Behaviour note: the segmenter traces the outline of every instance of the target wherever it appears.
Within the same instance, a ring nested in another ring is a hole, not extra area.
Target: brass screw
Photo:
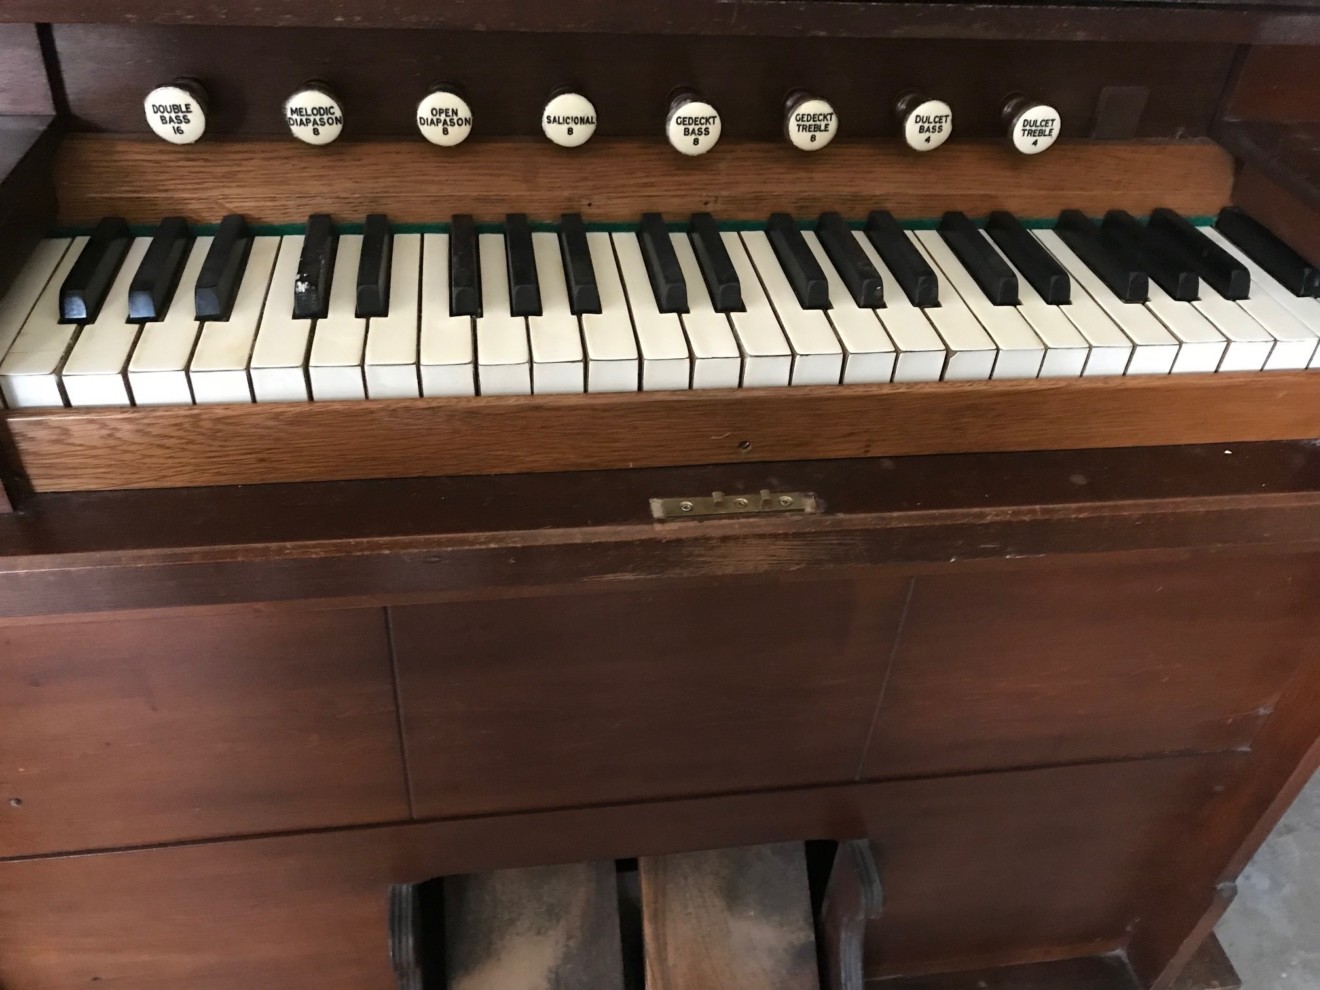
[[[744,508],[748,507],[748,500],[745,498],[739,498],[735,500],[735,506],[738,508]]]
[[[685,501],[680,503],[680,507],[681,511],[686,512],[691,512],[694,508],[693,503],[689,501]]]
[[[780,506],[785,507],[790,507],[793,503],[793,499],[789,496],[780,496],[779,501]]]

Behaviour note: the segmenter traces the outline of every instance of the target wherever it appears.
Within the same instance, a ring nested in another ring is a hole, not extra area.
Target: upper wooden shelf
[[[903,2],[899,0],[669,0],[665,3],[640,4],[611,0],[562,0],[558,3],[534,3],[523,0],[379,0],[223,0],[201,5],[184,0],[8,0],[0,6],[0,22],[178,24],[292,27],[407,28],[418,27],[496,31],[795,36],[1015,39],[1115,41],[1176,41],[1277,44],[1320,44],[1320,2],[1316,0],[1176,0],[1117,0],[1070,3],[1023,3],[1016,0],[974,3]]]

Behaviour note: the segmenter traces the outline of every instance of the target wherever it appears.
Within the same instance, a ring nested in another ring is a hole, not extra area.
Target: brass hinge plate
[[[655,520],[663,522],[694,519],[707,519],[721,517],[792,513],[816,513],[820,511],[819,501],[813,493],[793,492],[774,492],[764,490],[754,494],[730,494],[715,492],[708,496],[665,498],[654,498],[650,500],[652,514]]]

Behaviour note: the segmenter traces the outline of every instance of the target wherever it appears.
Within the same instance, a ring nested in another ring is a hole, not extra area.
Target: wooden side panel
[[[1320,646],[1320,617],[1315,610],[1314,591],[1320,581],[1320,557],[1256,557],[1227,566],[1213,559],[1174,564],[1122,564],[1065,573],[1037,568],[1010,574],[921,577],[917,580],[866,765],[867,775],[911,774],[1103,759],[1182,751],[1214,751],[1247,747],[1303,660]]]
[[[1233,202],[1269,228],[1273,233],[1314,264],[1320,264],[1320,208],[1316,204],[1320,197],[1320,174],[1297,173],[1308,181],[1310,196],[1305,198],[1292,189],[1286,188],[1255,164],[1244,164],[1233,187]],[[1310,160],[1309,167],[1320,167],[1320,153]]]
[[[1256,45],[1251,48],[1244,59],[1224,116],[1229,119],[1279,122],[1320,121],[1320,88],[1308,83],[1320,74],[1320,50],[1310,46]]]
[[[658,585],[638,590],[408,607],[391,610],[405,732],[415,804],[419,815],[454,815],[845,780],[854,778],[907,591],[907,579],[890,577],[872,581],[742,582]]]
[[[0,24],[0,114],[54,114],[55,107],[38,37],[37,25],[29,23]]]
[[[258,608],[217,613],[0,626],[0,855],[16,855],[398,819],[408,816],[384,623],[381,610],[263,612]]]
[[[1224,754],[1048,770],[679,801],[162,848],[89,857],[0,862],[0,985],[18,990],[60,990],[100,982],[143,990],[230,990],[258,986],[295,990],[359,990],[392,986],[386,935],[387,885],[504,866],[652,854],[816,836],[851,837],[870,832],[882,857],[887,899],[885,918],[871,932],[872,976],[1081,955],[1118,946],[1141,907],[1152,876],[1175,844],[1191,841],[1202,825],[1195,811],[1216,789],[1239,780],[1245,755]]]

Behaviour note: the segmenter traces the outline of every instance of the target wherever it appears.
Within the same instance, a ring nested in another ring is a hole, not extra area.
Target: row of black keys
[[[1125,302],[1144,302],[1150,278],[1176,300],[1196,300],[1201,278],[1227,299],[1245,299],[1251,286],[1248,269],[1172,210],[1157,209],[1145,225],[1124,211],[1110,211],[1098,225],[1075,209],[1062,212],[1055,229],[1067,245]],[[99,222],[60,290],[61,320],[83,323],[95,319],[127,251],[130,235],[125,220],[109,217]],[[162,220],[130,286],[129,321],[161,320],[174,293],[192,237],[183,217]],[[228,319],[253,240],[244,218],[233,214],[221,221],[193,292],[198,320]],[[1220,213],[1215,226],[1274,277],[1297,295],[1320,295],[1320,273],[1245,213],[1229,207]],[[1069,275],[1011,213],[999,210],[988,217],[984,231],[1048,304],[1067,304],[1072,293]],[[943,238],[994,305],[1016,305],[1019,298],[1017,275],[964,213],[946,212],[938,228]],[[888,211],[873,211],[865,222],[865,234],[914,306],[938,306],[938,276]],[[326,315],[338,238],[332,218],[319,213],[308,220],[294,293],[294,317],[313,319]],[[815,224],[817,237],[855,303],[866,308],[883,307],[883,281],[839,213],[827,212]],[[775,212],[767,221],[767,236],[800,304],[806,309],[829,309],[828,280],[792,216]],[[659,213],[646,213],[636,231],[657,304],[662,312],[687,312],[687,288],[665,222]],[[687,226],[693,250],[716,311],[729,312],[743,309],[739,279],[711,213],[697,213]],[[385,316],[388,311],[392,233],[386,216],[367,216],[357,280],[357,316]],[[458,215],[451,221],[449,271],[451,312],[455,315],[481,315],[481,288],[476,224],[470,215]],[[540,315],[541,301],[530,224],[525,214],[510,214],[504,224],[511,313],[515,316]],[[563,214],[558,231],[571,309],[576,314],[600,312],[600,298],[582,216]]]

